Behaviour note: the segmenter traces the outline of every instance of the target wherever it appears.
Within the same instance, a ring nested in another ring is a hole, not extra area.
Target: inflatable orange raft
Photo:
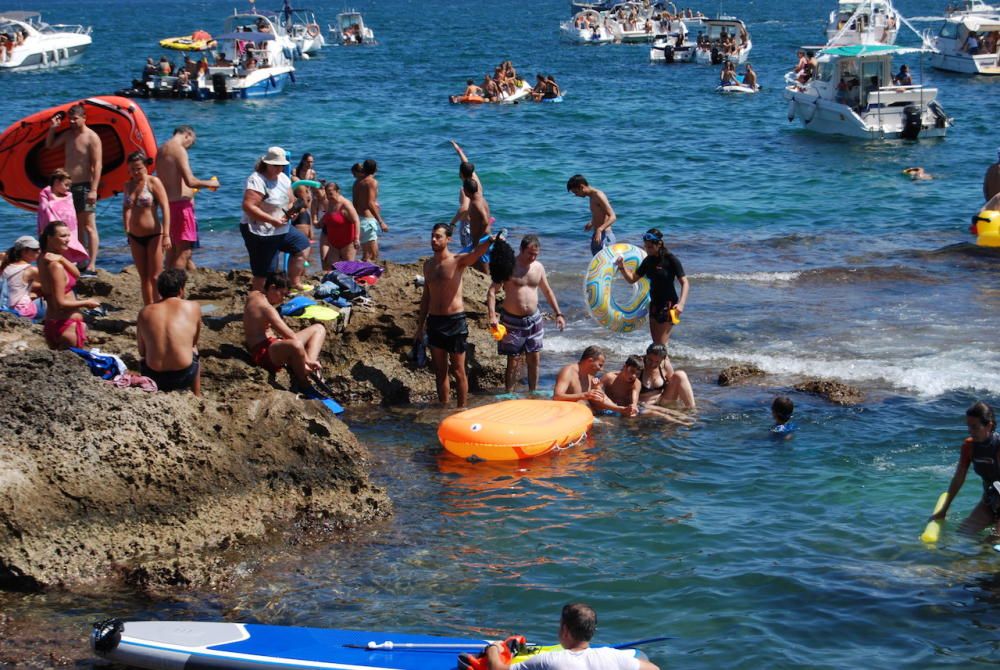
[[[507,461],[531,458],[574,444],[585,437],[593,422],[593,414],[588,407],[577,403],[532,399],[520,399],[500,402],[464,411],[446,418],[439,426],[438,437],[443,447],[451,453],[466,459],[492,461]]]
[[[482,104],[488,102],[484,97],[476,95],[461,95],[459,96],[450,96],[449,99],[452,104]]]
[[[61,112],[64,118],[56,133],[60,134],[69,130],[67,110],[78,102],[85,107],[87,125],[98,134],[102,142],[103,171],[98,190],[98,199],[108,198],[122,190],[129,177],[126,159],[131,152],[141,150],[152,159],[156,156],[156,144],[152,129],[144,113],[136,103],[126,98],[111,96],[101,96],[68,103],[44,110],[14,123],[0,135],[0,196],[15,206],[33,211],[37,210],[38,192],[48,184],[48,176],[56,169],[64,166],[64,149],[60,147],[46,149],[44,144],[53,116]]]

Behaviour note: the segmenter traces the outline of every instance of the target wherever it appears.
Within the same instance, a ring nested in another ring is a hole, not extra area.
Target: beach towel
[[[69,350],[81,357],[87,364],[93,375],[98,376],[106,380],[110,380],[127,372],[127,368],[124,363],[119,357],[101,352],[99,349],[93,349],[89,351],[71,346]]]
[[[364,261],[338,261],[333,264],[333,268],[342,273],[355,277],[372,276],[379,277],[384,273],[384,268],[376,264]]]

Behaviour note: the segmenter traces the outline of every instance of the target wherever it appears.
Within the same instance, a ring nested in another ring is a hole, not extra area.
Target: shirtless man
[[[493,220],[490,214],[489,206],[482,193],[478,180],[470,179],[463,179],[463,192],[469,201],[468,208],[468,214],[470,226],[471,244],[477,245],[482,238],[490,234]],[[483,255],[476,260],[474,267],[483,272],[488,272],[488,255]]]
[[[45,148],[64,147],[64,168],[73,180],[71,190],[79,224],[78,231],[79,240],[86,248],[89,254],[89,262],[81,276],[94,276],[96,272],[96,263],[99,241],[96,219],[96,209],[97,193],[102,173],[102,144],[98,135],[86,125],[86,114],[83,104],[75,104],[68,111],[69,130],[57,135],[57,131],[62,121],[62,112],[53,117],[45,141]]]
[[[578,362],[564,366],[557,375],[552,400],[561,401],[576,402],[587,405],[592,409],[601,409],[608,401],[596,376],[603,368],[605,361],[605,354],[599,346],[591,345],[584,350]]]
[[[618,413],[626,417],[633,417],[639,415],[638,404],[641,383],[639,377],[643,367],[642,363],[636,356],[628,356],[620,372],[606,374],[601,380],[600,384],[609,403],[605,405],[604,409]]]
[[[984,176],[983,185],[983,193],[985,201],[989,201],[1000,193],[1000,147],[997,150],[997,162],[989,166]]]
[[[352,169],[356,180],[352,188],[352,200],[360,218],[360,240],[363,252],[362,260],[376,263],[379,255],[378,240],[379,229],[384,233],[390,231],[381,215],[381,209],[378,200],[378,183],[374,176],[377,171],[376,160],[368,159],[362,164],[360,172]]]
[[[469,211],[470,199],[465,195],[464,187],[459,188],[459,205],[458,210],[449,224],[453,229],[457,222],[459,227],[461,247],[465,248],[473,244]],[[455,141],[451,140],[451,144],[458,154],[461,161],[459,169],[459,176],[462,181],[469,179],[474,180],[479,188],[479,193],[483,192],[482,184],[475,170],[475,166],[469,161],[461,148]]]
[[[245,344],[253,363],[273,373],[288,366],[296,384],[301,388],[309,387],[308,375],[322,369],[318,359],[326,337],[326,327],[318,323],[296,333],[288,327],[275,307],[283,302],[291,288],[291,282],[284,272],[268,273],[265,279],[263,291],[254,290],[249,293],[244,313]]]
[[[188,149],[195,144],[196,134],[190,125],[182,125],[175,128],[173,136],[158,149],[156,165],[157,173],[164,185],[169,203],[170,217],[170,234],[171,247],[165,260],[165,267],[185,269],[192,272],[195,268],[192,258],[192,251],[198,244],[198,231],[193,202],[194,190],[204,188],[215,190],[220,186],[217,180],[203,180],[195,178],[189,164]]]
[[[753,69],[750,63],[746,63],[745,67],[745,71],[743,79],[743,85],[753,90],[757,90],[758,86],[756,73]]]
[[[588,198],[591,216],[590,220],[583,230],[592,232],[591,245],[591,254],[596,255],[603,247],[615,244],[615,238],[610,226],[616,221],[616,216],[604,192],[590,186],[585,178],[578,174],[571,177],[567,183],[567,190],[577,196]]]
[[[157,279],[157,289],[161,299],[157,302],[143,307],[137,317],[137,335],[141,374],[153,380],[160,391],[191,389],[196,396],[200,396],[200,367],[197,347],[200,331],[202,313],[199,303],[185,299],[184,290],[188,276],[183,269],[171,268],[162,272]]]
[[[432,227],[431,246],[434,255],[424,263],[423,270],[425,281],[415,337],[416,342],[421,341],[426,330],[436,377],[438,398],[442,405],[448,405],[450,394],[449,367],[456,380],[458,408],[465,407],[468,393],[468,382],[465,369],[465,354],[468,331],[463,298],[463,275],[465,270],[478,260],[488,249],[493,242],[492,237],[482,241],[469,253],[453,254],[448,247],[451,237],[451,227],[439,222]]]
[[[499,318],[495,310],[496,294],[501,285],[492,283],[487,293],[487,307],[491,328],[502,322],[506,329],[506,334],[498,344],[498,353],[507,356],[505,387],[507,394],[513,390],[518,374],[519,362],[523,354],[527,364],[529,391],[535,391],[538,386],[540,354],[543,347],[544,328],[538,306],[538,293],[540,289],[556,315],[556,322],[560,331],[565,328],[565,320],[559,308],[556,298],[548,282],[544,266],[537,260],[540,250],[540,243],[537,236],[529,234],[522,239],[511,278],[503,283],[504,299]]]
[[[486,73],[482,86],[484,97],[488,100],[495,100],[499,98],[501,94],[500,90],[493,78],[489,73]]]

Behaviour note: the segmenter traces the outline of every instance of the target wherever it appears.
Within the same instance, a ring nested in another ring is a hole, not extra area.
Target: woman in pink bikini
[[[323,260],[323,270],[329,270],[335,262],[342,260],[353,261],[360,246],[360,220],[357,212],[351,201],[341,194],[339,187],[336,183],[328,182],[325,186],[325,192],[327,203],[326,213],[321,221],[321,225],[325,232],[329,249]]]
[[[39,236],[48,224],[57,221],[64,223],[71,230],[72,236],[69,248],[65,252],[64,257],[78,265],[85,265],[89,260],[89,254],[78,238],[78,222],[70,188],[72,184],[72,179],[67,171],[62,168],[57,168],[50,177],[49,185],[39,193],[39,205],[37,213],[37,232]]]
[[[127,158],[132,179],[125,185],[122,214],[124,228],[132,255],[139,274],[142,299],[145,306],[153,303],[157,296],[156,281],[163,268],[164,253],[170,248],[169,227],[169,205],[165,188],[160,179],[147,173],[152,161],[141,152],[134,152]],[[161,215],[157,218],[157,206]]]
[[[84,346],[86,342],[86,329],[80,309],[97,308],[101,304],[95,299],[78,300],[72,292],[80,275],[79,269],[63,255],[70,245],[72,234],[68,226],[60,222],[54,222],[47,225],[39,239],[42,254],[38,261],[41,291],[47,302],[47,312],[43,327],[46,341],[50,348],[55,349]]]

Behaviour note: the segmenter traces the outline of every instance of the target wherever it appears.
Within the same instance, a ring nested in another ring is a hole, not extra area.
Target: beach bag
[[[355,278],[335,270],[328,273],[323,279],[324,283],[328,281],[333,282],[341,289],[339,296],[351,300],[361,296],[365,296],[367,292],[365,288],[356,283]]]

